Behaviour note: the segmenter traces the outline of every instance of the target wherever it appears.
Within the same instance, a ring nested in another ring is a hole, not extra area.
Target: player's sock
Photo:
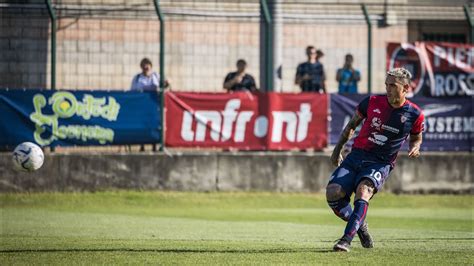
[[[352,213],[352,208],[350,204],[350,198],[345,197],[335,201],[328,201],[328,204],[336,215],[345,221],[349,221],[349,219]]]
[[[354,202],[354,209],[346,226],[344,234],[344,238],[350,242],[354,237],[359,228],[363,223],[365,219],[367,212],[368,206],[368,202],[362,199],[359,199]]]

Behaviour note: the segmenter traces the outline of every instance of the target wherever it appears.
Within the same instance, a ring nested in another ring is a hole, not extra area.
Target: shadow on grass
[[[96,249],[76,249],[73,248],[69,249],[24,249],[0,250],[0,254],[3,253],[26,253],[67,252],[135,252],[146,252],[169,253],[223,253],[223,254],[227,253],[232,254],[232,253],[239,254],[262,254],[267,253],[271,254],[284,253],[306,253],[308,252],[325,253],[333,252],[332,249],[310,248],[288,249],[257,249],[253,250],[249,249],[232,249],[216,250],[194,249],[152,249],[154,248],[146,249],[130,249],[126,248]]]

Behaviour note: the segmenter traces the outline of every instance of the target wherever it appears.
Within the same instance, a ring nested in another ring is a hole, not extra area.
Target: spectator
[[[237,70],[236,72],[231,72],[226,75],[223,86],[227,91],[249,91],[253,92],[257,91],[256,84],[254,78],[249,74],[245,72],[247,66],[247,62],[243,59],[239,59],[236,64]]]
[[[307,61],[298,65],[296,74],[295,79],[295,84],[299,85],[303,93],[304,92],[311,92],[326,93],[325,79],[326,79],[323,65],[320,63],[320,59],[325,55],[321,50],[317,50],[312,46],[306,47]]]
[[[156,72],[152,71],[152,64],[151,60],[147,58],[143,58],[140,63],[140,65],[142,72],[138,74],[132,79],[131,90],[157,90],[160,86],[160,76]],[[164,86],[166,88],[170,86],[169,82],[165,79]],[[146,150],[144,144],[140,144],[140,151]],[[155,151],[156,149],[156,144],[152,144],[152,150]],[[131,151],[131,146],[127,145],[129,151]]]
[[[138,74],[134,77],[132,81],[131,90],[158,90],[160,81],[160,76],[156,72],[152,71],[152,64],[151,60],[147,58],[143,58],[140,63],[140,65],[142,72]],[[169,86],[169,83],[166,79],[164,86],[165,88]]]
[[[345,93],[349,93],[358,94],[358,88],[357,84],[360,80],[360,72],[352,67],[353,62],[353,58],[352,54],[347,54],[345,57],[345,62],[343,68],[337,69],[336,79],[339,83],[338,92],[341,94]]]

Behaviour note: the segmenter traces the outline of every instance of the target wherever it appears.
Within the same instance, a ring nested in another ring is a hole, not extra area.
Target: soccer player
[[[355,113],[343,131],[331,157],[332,164],[337,167],[331,177],[326,189],[326,197],[329,205],[335,214],[347,223],[343,236],[334,246],[334,251],[350,251],[350,245],[352,240],[357,232],[363,248],[373,248],[373,241],[369,233],[367,224],[365,220],[370,200],[374,195],[380,189],[392,170],[399,150],[405,140],[409,135],[409,148],[408,157],[413,158],[420,156],[420,146],[422,142],[422,134],[424,123],[424,116],[420,108],[405,98],[410,86],[411,73],[403,68],[395,68],[387,73],[385,82],[386,90],[386,95],[380,96],[370,96],[361,101],[356,109]],[[341,151],[346,142],[350,139],[357,127],[365,118],[361,130],[355,139],[352,150],[345,159],[342,158]],[[351,194],[355,192],[354,209],[351,208],[350,202]]]

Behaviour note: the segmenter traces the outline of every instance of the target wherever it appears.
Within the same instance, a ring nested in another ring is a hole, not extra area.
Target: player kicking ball
[[[367,224],[365,220],[370,200],[374,195],[380,189],[392,170],[399,150],[409,135],[409,158],[417,158],[420,154],[420,146],[422,142],[422,134],[424,123],[424,116],[420,108],[405,98],[410,86],[411,73],[403,68],[395,68],[388,72],[386,78],[386,95],[380,96],[369,96],[360,102],[353,117],[344,129],[331,157],[331,161],[337,168],[332,175],[326,189],[326,197],[329,205],[336,215],[347,222],[343,236],[334,246],[334,251],[350,251],[350,246],[356,232],[364,248],[373,248],[373,241],[369,233]],[[354,140],[353,149],[344,160],[341,154],[341,150],[354,133],[356,128],[365,119],[358,136]],[[351,208],[350,200],[352,193],[355,193],[354,204],[354,209]]]

